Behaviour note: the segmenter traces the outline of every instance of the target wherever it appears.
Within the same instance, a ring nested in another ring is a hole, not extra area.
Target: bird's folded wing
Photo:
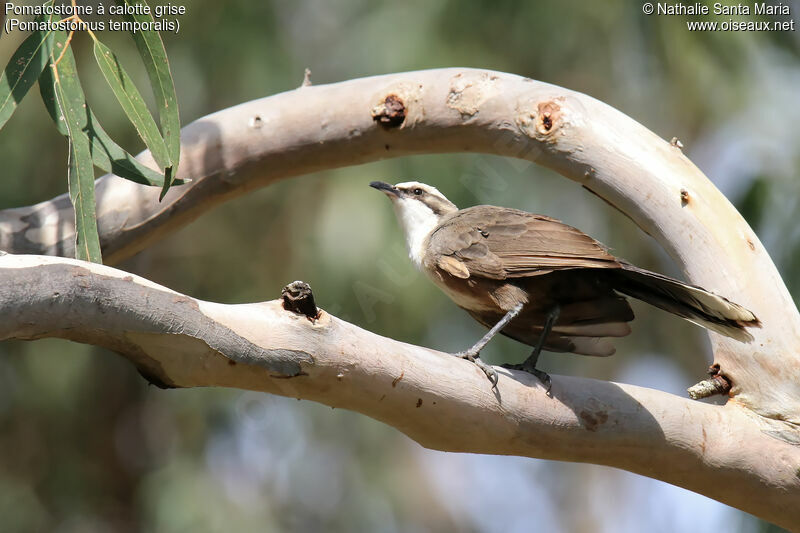
[[[439,268],[463,278],[467,270],[469,275],[494,279],[502,279],[542,274],[557,270],[577,268],[621,268],[619,263],[604,246],[579,230],[554,219],[517,210],[484,206],[477,206],[462,210],[446,218],[430,236],[429,249]]]

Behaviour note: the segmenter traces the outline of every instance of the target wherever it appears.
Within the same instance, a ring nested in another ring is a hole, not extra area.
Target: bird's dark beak
[[[378,181],[374,181],[370,183],[370,186],[385,193],[389,197],[396,196],[400,195],[398,189],[394,186],[384,182]]]

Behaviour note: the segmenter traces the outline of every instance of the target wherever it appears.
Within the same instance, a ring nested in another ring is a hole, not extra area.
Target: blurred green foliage
[[[596,467],[530,461],[493,462],[489,474],[460,497],[442,490],[442,471],[431,465],[455,464],[444,454],[424,451],[394,430],[365,417],[304,402],[233,390],[159,390],[147,385],[124,360],[100,349],[57,341],[0,343],[0,529],[11,531],[330,531],[523,530],[528,522],[556,516],[548,531],[635,531],[660,522],[667,532],[682,511],[658,515],[669,502],[610,497],[641,479]],[[227,106],[298,87],[308,66],[315,84],[405,70],[455,66],[481,67],[511,72],[582,91],[613,105],[667,139],[677,135],[689,156],[731,199],[755,228],[797,299],[800,288],[799,168],[800,164],[800,49],[797,33],[689,33],[680,17],[643,16],[640,2],[417,1],[396,3],[361,0],[188,2],[180,33],[163,35],[174,75],[183,124]],[[679,276],[669,258],[628,220],[576,185],[534,165],[479,154],[455,154],[390,160],[291,179],[222,206],[122,265],[126,269],[195,297],[229,303],[274,299],[284,284],[298,278],[310,282],[320,306],[367,329],[401,340],[449,350],[461,349],[483,331],[412,269],[388,201],[367,186],[368,181],[418,179],[435,185],[457,204],[493,203],[551,215],[585,230],[637,265]],[[618,342],[618,356],[608,359],[545,355],[541,366],[552,372],[634,381],[648,362],[646,385],[679,393],[701,376],[710,355],[703,331],[639,304],[633,335]],[[66,147],[39,103],[24,101],[0,136],[0,208],[28,205],[65,192]],[[88,69],[81,76],[94,110],[115,139],[133,153],[142,148],[96,70]],[[147,87],[146,73],[125,35],[103,35],[140,87]],[[487,507],[492,491],[526,499],[537,489],[550,496],[501,513]],[[523,359],[526,348],[504,339],[490,344],[485,355],[493,362]],[[725,522],[742,531],[759,530],[755,519],[730,510]],[[311,208],[311,217],[293,217],[285,199],[302,196]],[[79,35],[74,45],[79,64],[90,64],[91,41]],[[13,34],[0,39],[0,57],[8,57],[24,36]],[[527,485],[504,483],[504,468],[523,469]],[[445,476],[461,480],[467,470],[454,470]]]

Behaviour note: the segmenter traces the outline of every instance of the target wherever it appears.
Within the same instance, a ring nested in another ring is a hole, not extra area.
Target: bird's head
[[[412,260],[419,265],[421,259],[422,247],[424,239],[439,223],[442,217],[450,213],[455,212],[459,209],[439,191],[435,187],[417,182],[406,182],[393,185],[375,180],[370,186],[383,192],[389,197],[392,202],[399,222],[404,232]]]
[[[378,181],[372,181],[370,186],[383,192],[389,197],[393,204],[396,213],[401,224],[406,232],[416,226],[422,226],[432,229],[444,215],[457,211],[457,207],[444,196],[439,190],[432,186],[417,182],[406,182],[393,185]]]

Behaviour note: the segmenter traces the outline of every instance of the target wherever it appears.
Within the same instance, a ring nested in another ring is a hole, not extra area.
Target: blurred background
[[[148,385],[124,359],[101,349],[55,340],[0,343],[0,529],[7,531],[99,532],[104,531],[513,531],[586,532],[687,531],[701,521],[740,533],[780,530],[718,502],[666,484],[610,468],[518,458],[427,451],[395,430],[363,416],[303,401],[227,389],[161,390]],[[308,67],[315,85],[382,73],[451,66],[481,67],[515,73],[587,93],[625,112],[664,138],[679,137],[687,154],[738,207],[768,248],[796,300],[800,294],[800,32],[688,32],[684,17],[644,16],[639,1],[455,1],[374,2],[369,0],[228,2],[192,0],[177,35],[164,35],[178,92],[183,124],[227,106],[298,87]],[[319,306],[366,329],[404,341],[452,352],[466,347],[484,331],[411,267],[389,202],[366,184],[374,178],[392,182],[416,179],[435,185],[459,206],[490,203],[551,215],[577,226],[640,266],[680,277],[670,258],[629,220],[571,182],[532,164],[475,153],[402,158],[291,179],[230,202],[123,264],[123,268],[195,297],[232,304],[277,298],[284,284],[299,278],[312,284]],[[711,357],[705,332],[655,309],[635,304],[634,334],[618,342],[617,355],[609,360],[545,354],[540,365],[546,371],[640,384],[679,394],[702,377]],[[0,208],[29,205],[66,191],[66,141],[54,130],[34,89],[0,134]],[[94,65],[87,36],[77,35],[75,45],[84,88],[104,127],[134,154],[143,148]],[[148,84],[131,41],[124,35],[102,35],[144,89]],[[493,341],[483,354],[491,363],[522,360],[527,348],[505,339]],[[284,200],[299,194],[314,204],[313,217],[292,218]],[[4,63],[25,36],[15,33],[0,38],[0,60]],[[800,2],[787,2],[797,21]]]

